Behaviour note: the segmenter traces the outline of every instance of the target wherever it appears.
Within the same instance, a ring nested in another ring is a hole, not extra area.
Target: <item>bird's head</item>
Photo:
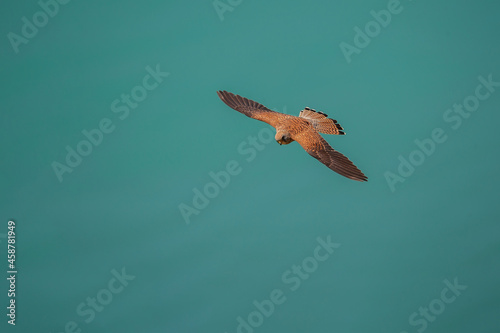
[[[275,138],[277,142],[281,145],[285,145],[290,143],[293,141],[294,141],[291,137],[290,133],[283,131],[279,131],[278,133],[277,131]]]

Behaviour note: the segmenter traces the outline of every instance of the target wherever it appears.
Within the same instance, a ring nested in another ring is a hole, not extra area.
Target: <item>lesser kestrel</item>
[[[348,178],[359,181],[367,181],[368,178],[345,156],[331,147],[328,143],[318,132],[327,134],[344,135],[343,129],[337,121],[329,118],[325,113],[316,111],[307,107],[301,111],[298,117],[273,111],[256,102],[232,93],[225,91],[218,91],[217,93],[221,100],[230,107],[251,118],[259,120],[268,123],[276,129],[276,134],[275,139],[281,145],[285,145],[290,143],[296,141],[312,156],[324,164],[332,170]]]

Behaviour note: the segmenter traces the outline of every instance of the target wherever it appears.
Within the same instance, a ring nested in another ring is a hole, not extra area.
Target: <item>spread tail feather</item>
[[[329,116],[321,111],[317,111],[308,107],[300,112],[299,117],[306,119],[310,122],[317,131],[325,134],[344,135],[343,127],[335,120],[327,117]]]

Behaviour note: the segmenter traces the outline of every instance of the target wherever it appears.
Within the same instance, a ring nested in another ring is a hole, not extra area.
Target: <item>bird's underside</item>
[[[259,103],[226,91],[218,91],[217,93],[221,100],[230,107],[242,113],[251,118],[263,121],[273,126],[276,130],[276,141],[281,144],[287,144],[296,141],[312,156],[324,164],[332,170],[348,178],[359,181],[367,181],[368,178],[345,156],[332,148],[324,138],[319,133],[339,135],[344,135],[343,129],[337,121],[329,118],[326,114],[314,110],[307,107],[301,111],[298,117],[277,112],[271,110]]]

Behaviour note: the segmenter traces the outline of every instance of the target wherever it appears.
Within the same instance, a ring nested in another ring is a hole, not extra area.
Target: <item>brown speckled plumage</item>
[[[301,111],[299,117],[289,115],[273,111],[256,102],[232,93],[225,91],[218,91],[217,93],[221,100],[230,107],[242,113],[251,118],[263,121],[269,124],[275,128],[277,132],[276,137],[277,142],[281,144],[287,144],[296,141],[310,154],[332,170],[348,178],[359,181],[367,181],[368,178],[345,156],[331,147],[326,140],[322,138],[318,132],[329,134],[344,135],[343,129],[337,121],[329,118],[326,114],[314,110],[307,107]]]

